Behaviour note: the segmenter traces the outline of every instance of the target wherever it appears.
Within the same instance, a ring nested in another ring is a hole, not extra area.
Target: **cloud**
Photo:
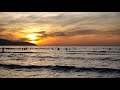
[[[119,25],[117,24],[120,24],[120,13],[118,12],[23,12],[25,13],[21,12],[17,13],[18,12],[8,12],[4,13],[0,13],[0,33],[6,32],[6,36],[0,36],[10,38],[7,33],[24,34],[35,33],[40,35],[36,36],[39,38],[56,37],[70,37],[78,35],[120,35]],[[24,41],[27,39],[23,38],[20,38],[20,41]],[[50,25],[50,27],[45,26],[47,25]],[[111,29],[111,26],[115,26],[113,27]],[[117,30],[116,28],[117,26]],[[41,31],[42,30],[44,31]]]
[[[105,32],[106,34],[113,35],[120,35],[120,29],[115,29],[117,30],[110,30]]]
[[[5,30],[6,32],[6,29],[2,27],[0,27],[0,33],[4,32]]]
[[[58,36],[67,36],[67,33],[65,32],[52,32],[54,33],[50,33],[49,36],[53,37]]]
[[[5,29],[6,25],[4,24],[0,24],[0,33],[4,32],[5,30],[6,32],[6,27]]]
[[[86,35],[95,34],[99,32],[95,30],[68,30],[70,31],[58,32],[46,33],[47,32],[42,33],[42,36],[37,36],[40,37],[44,37],[42,38],[49,37],[58,37],[62,36],[63,37],[69,37],[79,35]]]
[[[38,32],[34,32],[32,33],[42,34],[46,33],[46,31],[42,31]]]
[[[20,41],[24,42],[28,40],[27,38],[21,38],[17,40]]]
[[[31,21],[35,23],[46,24],[56,24],[65,26],[78,23],[83,24],[92,24],[99,23],[97,24],[102,23],[111,23],[115,20],[120,20],[119,17],[120,13],[114,12],[95,12],[97,13],[93,12],[88,12],[84,13],[76,12],[72,13],[74,12],[69,12],[65,13],[56,13],[56,15],[48,17],[43,17],[39,15],[35,15],[34,13],[34,15],[30,15],[27,17],[25,17],[26,19],[27,20],[31,22]]]
[[[0,13],[0,16],[3,18],[0,18],[0,22],[17,23],[32,23],[47,24],[53,24],[64,25],[68,25],[78,23],[82,23],[82,24],[86,23],[84,24],[94,23],[98,22],[99,23],[98,21],[104,20],[104,22],[109,22],[110,19],[111,23],[116,17],[117,19],[115,20],[118,20],[120,16],[120,13],[118,12],[53,12],[55,13],[48,12],[50,13],[46,12],[47,13],[43,12],[36,12],[32,13],[28,12],[24,13],[20,12],[22,13]]]
[[[88,29],[82,29],[84,30],[77,29],[79,30],[75,29],[77,30],[73,29],[74,30],[62,31],[64,32],[59,31],[61,32],[56,32],[48,33],[48,35],[45,31],[42,35],[42,36],[38,36],[42,38],[43,37],[43,38],[50,37],[70,37],[78,35],[120,35],[120,30],[119,29],[117,30],[112,30],[104,31],[100,30]]]
[[[2,39],[6,39],[14,41],[18,39],[17,35],[11,34],[13,33],[1,34],[0,32],[0,38]]]

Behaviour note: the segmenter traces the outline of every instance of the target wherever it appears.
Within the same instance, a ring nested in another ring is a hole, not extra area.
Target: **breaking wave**
[[[67,72],[67,71],[82,72],[88,71],[102,73],[120,73],[120,69],[106,68],[93,68],[95,67],[90,68],[82,67],[68,66],[57,66],[59,65],[53,66],[43,66],[31,65],[25,66],[21,65],[9,64],[0,64],[0,67],[3,67],[9,69],[43,69],[41,68],[46,69],[47,69],[59,71]]]

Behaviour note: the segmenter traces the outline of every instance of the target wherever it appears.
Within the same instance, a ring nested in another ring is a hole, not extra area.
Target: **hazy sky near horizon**
[[[6,39],[14,41],[25,41],[37,44],[38,45],[120,45],[120,12],[0,12],[0,38],[2,39]]]

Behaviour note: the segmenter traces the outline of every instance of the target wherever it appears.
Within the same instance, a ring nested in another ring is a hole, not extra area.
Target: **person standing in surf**
[[[4,53],[4,48],[2,48],[2,53]]]

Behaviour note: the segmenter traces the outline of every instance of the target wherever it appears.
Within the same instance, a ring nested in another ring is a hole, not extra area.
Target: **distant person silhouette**
[[[2,48],[2,53],[4,53],[4,48]]]
[[[57,49],[60,50],[60,48]]]
[[[68,50],[67,47],[66,50]]]

